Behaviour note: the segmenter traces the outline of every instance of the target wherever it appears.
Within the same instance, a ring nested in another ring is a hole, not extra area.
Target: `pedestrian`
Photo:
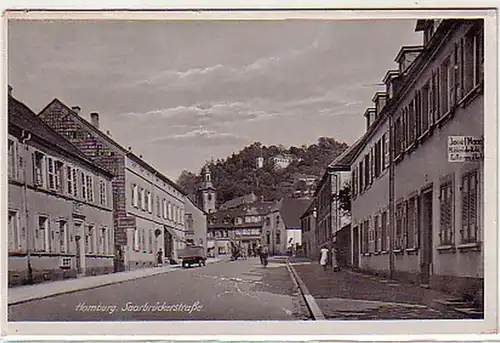
[[[163,264],[163,253],[161,247],[157,253],[157,260],[158,266],[162,266]]]
[[[326,246],[322,246],[324,247],[320,250],[320,263],[323,267],[324,271],[328,270],[327,269],[328,254],[329,250]]]

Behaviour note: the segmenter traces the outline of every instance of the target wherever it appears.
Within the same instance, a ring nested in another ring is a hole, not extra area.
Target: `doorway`
[[[423,192],[422,197],[422,252],[421,275],[421,284],[428,285],[430,281],[431,268],[432,264],[433,256],[433,206],[433,193],[432,188]]]
[[[75,223],[74,225],[75,239],[75,250],[76,270],[78,275],[80,275],[84,273],[84,260],[85,256],[84,247],[81,242],[82,232],[82,227],[81,223]]]
[[[173,243],[173,238],[171,233],[165,228],[164,231],[164,251],[165,261],[169,261],[172,259]]]

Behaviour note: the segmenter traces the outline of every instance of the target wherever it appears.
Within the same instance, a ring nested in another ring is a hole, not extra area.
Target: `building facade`
[[[403,47],[397,57],[399,71],[389,72],[385,79],[387,86],[387,102],[378,108],[351,166],[355,188],[352,196],[352,210],[353,260],[354,264],[363,269],[415,282],[482,303],[484,257],[482,244],[484,235],[483,215],[484,207],[482,203],[484,166],[482,158],[483,122],[484,118],[483,97],[484,30],[482,20],[418,20],[416,31],[423,31],[423,47]]]
[[[157,262],[156,254],[161,251],[165,260],[175,262],[177,249],[183,248],[184,231],[183,213],[186,194],[173,182],[143,160],[141,156],[137,156],[114,140],[108,133],[104,133],[100,130],[98,113],[91,113],[90,122],[81,116],[79,107],[70,108],[57,99],[53,99],[37,116],[72,143],[96,164],[114,174],[112,187],[113,193],[114,226],[115,238],[115,271],[120,271],[152,266]]]
[[[95,275],[113,272],[114,246],[114,235],[111,186],[112,174],[94,164],[73,145],[41,121],[28,107],[9,95],[8,112],[8,231],[8,273],[9,286],[70,278],[82,275]]]
[[[262,243],[267,246],[271,255],[283,255],[289,253],[295,253],[302,250],[302,233],[301,216],[309,206],[312,200],[307,198],[293,198],[285,197],[279,201],[276,205],[270,208],[262,223]]]
[[[262,201],[258,201],[253,203],[245,203],[239,206],[228,209],[222,209],[207,215],[208,224],[207,229],[208,249],[211,256],[231,254],[233,248],[237,247],[246,251],[249,255],[254,254],[257,248],[261,244],[262,224],[265,216],[273,204],[269,202]]]
[[[319,252],[315,226],[316,226],[317,206],[316,200],[314,199],[306,210],[301,217],[302,245],[302,249],[304,256],[313,260],[319,260]]]
[[[207,214],[200,208],[190,199],[188,198],[185,205],[185,216],[186,238],[186,243],[198,245],[203,247],[205,252],[207,252]]]

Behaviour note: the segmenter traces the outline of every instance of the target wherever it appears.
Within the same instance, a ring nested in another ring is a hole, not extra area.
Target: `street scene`
[[[314,21],[56,21],[9,20],[8,149],[8,322],[166,321],[261,320],[284,321],[443,320],[484,320],[484,177],[484,24],[482,19],[444,19]]]

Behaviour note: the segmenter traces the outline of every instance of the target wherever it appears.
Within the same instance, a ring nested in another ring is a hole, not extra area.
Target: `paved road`
[[[244,261],[228,262],[213,264],[202,267],[179,270],[169,273],[103,287],[10,306],[8,312],[8,321],[108,321],[149,320],[294,320],[307,319],[307,310],[284,264],[270,264],[266,269],[260,265],[258,259],[253,258]]]

